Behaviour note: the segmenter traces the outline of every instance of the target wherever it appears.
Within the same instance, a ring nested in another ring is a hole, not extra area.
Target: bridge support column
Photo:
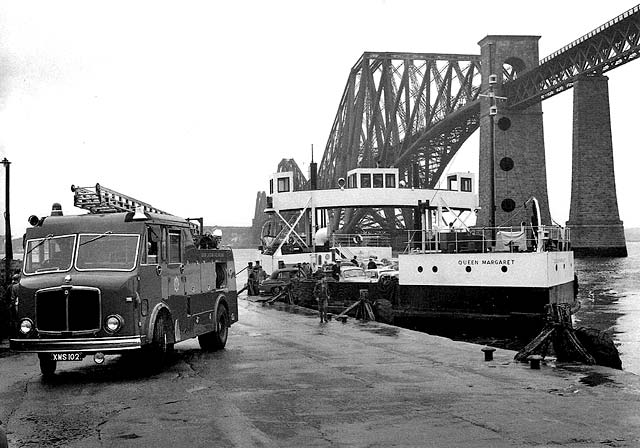
[[[538,36],[488,36],[479,42],[481,49],[482,90],[485,95],[481,105],[480,126],[479,199],[481,207],[478,217],[478,226],[505,225],[519,226],[523,220],[530,225],[532,214],[531,206],[526,211],[522,206],[534,195],[540,203],[543,224],[550,224],[546,174],[542,111],[541,104],[537,103],[523,110],[506,109],[502,100],[498,99],[494,101],[497,111],[493,115],[490,109],[492,104],[491,98],[486,97],[492,85],[495,94],[499,97],[506,73],[511,73],[511,76],[538,65]],[[489,84],[490,75],[496,75],[495,84]],[[495,220],[491,212],[492,205],[495,211]]]
[[[619,217],[614,171],[608,88],[608,78],[604,76],[580,77],[574,84],[573,118],[572,171],[572,181],[570,215],[567,224],[571,230],[572,247],[576,255],[616,256],[627,256],[626,244],[623,224]]]

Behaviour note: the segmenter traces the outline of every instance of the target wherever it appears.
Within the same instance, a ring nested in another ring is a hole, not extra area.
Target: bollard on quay
[[[530,365],[531,369],[540,369],[540,364],[543,357],[539,355],[532,355],[527,358],[530,362]]]
[[[497,349],[489,347],[485,347],[480,350],[483,352],[484,352],[484,360],[487,361],[492,361],[493,359],[493,352],[497,351],[495,350]]]

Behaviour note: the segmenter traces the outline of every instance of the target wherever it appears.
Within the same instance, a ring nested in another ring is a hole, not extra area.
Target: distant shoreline
[[[257,248],[257,244],[253,243],[253,231],[252,227],[231,226],[206,226],[204,230],[221,229],[223,233],[223,244],[235,249],[250,249]],[[625,229],[625,234],[626,242],[631,243],[640,242],[640,227]],[[14,254],[14,259],[22,259],[22,238],[12,238]],[[4,236],[0,234],[0,249],[4,249]],[[0,254],[0,259],[4,258],[3,250]]]

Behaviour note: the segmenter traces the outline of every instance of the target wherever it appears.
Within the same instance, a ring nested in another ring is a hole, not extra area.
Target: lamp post
[[[490,177],[489,190],[490,188],[489,207],[490,211],[489,216],[489,226],[491,230],[491,237],[495,242],[496,222],[496,211],[495,172],[495,118],[498,113],[497,100],[505,100],[508,98],[495,95],[495,88],[497,84],[498,78],[496,74],[490,74],[488,82],[489,86],[487,92],[483,94],[479,94],[480,97],[484,97],[490,100],[489,114],[490,150],[490,159],[489,163]]]
[[[5,222],[5,284],[7,285],[11,283],[12,272],[11,274],[13,255],[13,251],[12,247],[10,221],[10,161],[5,157],[1,162],[5,168],[5,210],[4,214]]]

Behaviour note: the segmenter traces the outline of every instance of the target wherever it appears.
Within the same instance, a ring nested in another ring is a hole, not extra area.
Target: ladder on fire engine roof
[[[74,194],[74,206],[87,210],[95,214],[104,213],[127,212],[135,212],[137,208],[141,208],[145,212],[170,215],[168,213],[158,209],[148,204],[100,185],[101,184],[97,183],[94,187],[79,187],[72,185],[71,189]]]

